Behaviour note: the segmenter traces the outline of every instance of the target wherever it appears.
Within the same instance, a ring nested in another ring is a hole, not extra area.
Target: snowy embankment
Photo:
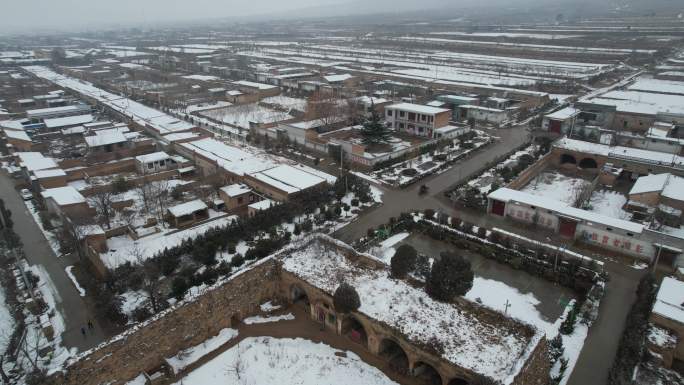
[[[324,383],[328,385],[346,385],[352,383],[356,385],[397,385],[378,369],[365,363],[356,354],[337,350],[325,344],[319,344],[303,339],[279,339],[268,337],[252,337],[244,340],[192,372],[174,385],[237,384],[318,385]]]
[[[78,291],[80,296],[83,297],[86,295],[86,290],[81,287],[72,271],[74,267],[73,265],[65,267],[65,271],[67,275],[70,279]]]
[[[257,324],[277,322],[281,321],[294,320],[295,318],[293,314],[289,313],[288,314],[273,316],[266,317],[260,316],[255,316],[246,318],[242,321],[248,325]]]
[[[220,331],[218,335],[208,339],[197,345],[179,352],[176,356],[166,359],[167,364],[171,367],[174,373],[178,373],[190,365],[194,363],[209,353],[217,349],[231,340],[238,336],[238,331],[234,329],[226,328]]]

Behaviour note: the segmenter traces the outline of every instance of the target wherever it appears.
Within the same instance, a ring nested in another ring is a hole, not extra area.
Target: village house
[[[197,199],[168,208],[167,213],[167,220],[174,228],[182,228],[190,226],[198,222],[205,220],[209,218],[208,206],[201,200]]]
[[[389,126],[398,131],[406,132],[411,135],[433,138],[434,130],[448,125],[452,117],[452,111],[447,109],[408,103],[400,103],[385,107],[385,118]]]
[[[142,175],[161,172],[175,169],[179,167],[178,156],[172,156],[162,151],[148,154],[136,156],[135,159],[137,172]]]
[[[88,204],[84,196],[72,186],[64,186],[45,190],[41,192],[43,198],[48,212],[61,216],[65,216],[71,218],[92,218],[95,214],[95,210],[88,206]]]
[[[684,178],[667,173],[663,174],[651,175],[639,177],[629,192],[629,200],[628,204],[640,204],[656,210],[661,213],[657,217],[671,226],[675,227],[679,227],[682,217],[682,213],[684,209]]]
[[[571,107],[567,107],[546,115],[545,115],[542,122],[542,129],[549,132],[561,135],[570,134],[575,127],[576,120],[580,113],[580,111]]]
[[[305,169],[288,165],[280,165],[257,172],[245,175],[244,182],[262,195],[277,201],[286,201],[297,195],[324,185],[330,182],[330,176],[318,172],[314,173],[311,169]]]
[[[224,202],[226,211],[230,213],[236,213],[245,207],[260,200],[260,196],[253,191],[249,186],[242,184],[234,184],[222,187],[219,191],[219,195]]]

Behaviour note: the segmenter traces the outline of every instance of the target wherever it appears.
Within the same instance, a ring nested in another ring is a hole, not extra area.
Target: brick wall
[[[274,260],[268,260],[222,284],[218,285],[194,301],[180,304],[141,325],[137,326],[118,336],[71,364],[65,372],[56,375],[55,382],[62,385],[104,384],[119,385],[124,384],[144,371],[152,372],[163,364],[165,358],[173,356],[179,351],[198,344],[215,335],[222,329],[231,326],[231,317],[235,315],[241,319],[257,311],[260,303],[274,296],[277,275]]]

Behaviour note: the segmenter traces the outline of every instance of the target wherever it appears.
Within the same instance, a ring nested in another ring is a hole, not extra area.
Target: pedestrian
[[[86,337],[86,331],[84,327],[81,327],[81,332],[84,338]]]
[[[90,330],[94,329],[94,326],[91,320],[88,320],[88,324],[87,322],[88,327]]]

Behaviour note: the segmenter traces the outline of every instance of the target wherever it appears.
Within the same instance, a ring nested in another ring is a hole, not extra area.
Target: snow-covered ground
[[[15,320],[10,312],[7,304],[4,290],[2,286],[0,286],[0,355],[4,353],[15,325]]]
[[[78,291],[80,296],[83,297],[86,295],[86,290],[81,287],[73,273],[73,270],[74,266],[73,265],[65,267],[65,271],[67,275],[70,279]]]
[[[252,337],[244,340],[192,372],[174,385],[240,384],[318,385],[346,385],[352,382],[356,385],[392,385],[396,383],[387,378],[380,370],[365,363],[356,355],[350,352],[342,352],[324,344],[318,344],[302,339],[279,339],[268,337]]]
[[[218,335],[208,339],[203,342],[202,343],[180,352],[175,356],[166,359],[166,361],[172,369],[174,373],[178,373],[188,366],[192,364],[206,355],[217,349],[234,338],[238,336],[238,331],[234,329],[226,328],[220,331]]]
[[[570,177],[557,172],[545,172],[540,174],[527,185],[521,191],[534,195],[563,202],[572,206],[577,195],[589,182],[583,179]]]
[[[259,316],[255,316],[249,317],[244,319],[243,322],[248,325],[257,324],[277,322],[281,321],[294,320],[295,318],[293,314],[290,313],[281,315],[265,317]]]
[[[138,255],[144,260],[150,258],[155,254],[161,251],[165,248],[170,248],[181,244],[183,240],[197,237],[212,228],[225,226],[237,218],[233,216],[228,216],[181,231],[176,231],[162,232],[141,238],[136,241],[127,235],[108,238],[107,243],[109,251],[100,254],[101,259],[107,267],[114,268],[128,261],[136,264]]]
[[[42,222],[39,217],[38,211],[33,202],[33,200],[24,201],[28,211],[32,216],[34,220],[40,229],[47,241],[56,256],[61,256],[59,240],[56,235],[52,232],[46,230],[43,226]]]
[[[597,190],[592,195],[589,201],[589,207],[587,207],[588,211],[594,212],[617,219],[628,220],[631,218],[631,214],[621,208],[627,203],[627,197],[620,193],[608,190]]]
[[[267,108],[255,103],[248,104],[217,109],[201,112],[201,115],[238,127],[248,130],[250,129],[250,122],[267,123],[272,123],[292,119],[294,118],[287,113]]]

